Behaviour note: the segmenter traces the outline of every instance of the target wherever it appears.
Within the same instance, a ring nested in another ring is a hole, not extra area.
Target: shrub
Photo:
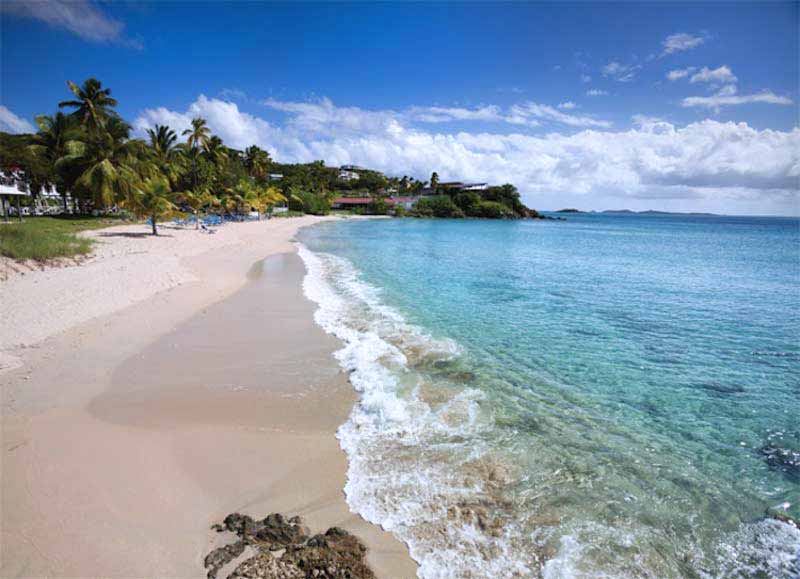
[[[510,208],[500,202],[490,201],[480,201],[472,207],[469,215],[474,217],[494,219],[504,219],[513,218],[517,215]]]
[[[450,197],[444,196],[428,197],[420,199],[414,207],[414,214],[421,217],[454,218],[462,218],[465,216],[463,211],[454,203]]]
[[[330,211],[330,201],[325,197],[321,195],[309,192],[298,192],[293,194],[289,198],[289,209],[292,211],[301,211],[308,214],[319,215],[327,215]]]
[[[379,198],[374,200],[368,205],[366,209],[365,214],[370,215],[385,215],[388,213],[389,207],[384,199]]]
[[[455,204],[467,215],[473,215],[474,209],[481,201],[481,196],[474,192],[473,191],[458,193],[454,198]]]

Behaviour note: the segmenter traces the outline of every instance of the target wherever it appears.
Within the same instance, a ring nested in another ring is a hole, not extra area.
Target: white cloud
[[[602,74],[606,77],[610,77],[619,82],[629,82],[633,80],[638,72],[642,67],[641,65],[627,65],[614,61],[610,62],[602,68]]]
[[[519,124],[527,124],[533,119],[552,121],[566,125],[576,127],[595,127],[610,128],[611,122],[595,119],[587,116],[564,113],[550,106],[531,102],[511,106],[508,122]]]
[[[590,83],[592,79],[592,77],[586,74],[582,74],[581,77],[581,81],[584,83]]]
[[[771,207],[789,207],[798,202],[797,183],[800,176],[800,127],[789,131],[757,130],[745,124],[707,120],[680,127],[658,119],[638,117],[636,127],[626,131],[586,129],[573,134],[553,132],[543,135],[424,131],[408,124],[414,122],[393,111],[368,111],[354,107],[337,107],[328,99],[315,103],[271,103],[287,112],[288,118],[280,127],[239,110],[235,104],[201,96],[182,113],[161,108],[146,110],[134,123],[139,132],[156,122],[169,124],[176,129],[184,129],[195,114],[206,117],[212,130],[237,149],[254,143],[269,150],[278,161],[299,162],[323,159],[332,166],[350,163],[369,166],[393,175],[408,174],[425,179],[434,170],[444,179],[516,183],[530,204],[536,206],[537,200],[553,194],[624,200],[662,199],[692,199],[706,207],[729,207],[736,203],[753,203],[765,210]],[[530,103],[520,106],[520,114],[547,117],[559,111]]]
[[[472,109],[453,107],[412,107],[409,111],[412,117],[419,121],[433,123],[459,121],[502,121],[503,118],[499,107],[492,105]]]
[[[87,0],[63,0],[31,1],[4,2],[1,10],[43,21],[54,28],[66,29],[84,39],[95,42],[119,42],[135,48],[141,48],[141,43],[123,37],[124,24],[119,21],[108,16]]]
[[[670,71],[666,74],[666,78],[671,81],[675,81],[682,78],[688,77],[695,69],[695,67],[689,67],[684,69],[678,69]]]
[[[715,84],[723,84],[736,83],[738,80],[727,65],[723,65],[714,70],[707,68],[709,67],[704,67],[692,76],[690,80],[691,83],[703,82]]]
[[[686,51],[697,47],[704,43],[706,39],[702,36],[685,33],[676,33],[669,36],[662,42],[663,50],[662,55],[672,54],[677,52]]]
[[[683,99],[682,104],[683,107],[703,107],[718,110],[724,106],[730,106],[754,103],[761,103],[783,105],[790,105],[794,103],[790,98],[777,95],[770,91],[766,90],[756,94],[746,95],[736,95],[736,87],[732,86],[727,86],[720,90],[717,94],[706,97],[688,97]]]
[[[236,101],[244,101],[248,99],[247,94],[242,90],[234,88],[223,88],[218,95],[222,98]]]
[[[267,107],[294,115],[288,122],[291,128],[321,133],[334,130],[341,134],[342,131],[354,132],[386,127],[390,125],[418,123],[429,124],[456,122],[474,122],[478,121],[537,127],[544,122],[557,123],[575,127],[610,127],[611,123],[583,115],[573,115],[562,112],[551,106],[532,102],[523,102],[504,109],[495,105],[484,105],[477,108],[420,106],[411,107],[403,111],[371,111],[350,107],[337,107],[327,98],[316,101],[304,102],[290,102],[271,99],[262,102]],[[574,103],[561,103],[569,105],[562,108],[574,108]]]
[[[609,94],[607,91],[599,89],[591,89],[586,92],[587,97],[588,96],[604,96]]]
[[[577,108],[577,104],[571,101],[567,101],[559,104],[558,103],[558,108],[560,109],[567,110],[571,110]]]
[[[35,132],[35,128],[30,122],[23,118],[19,117],[6,107],[0,104],[0,130],[15,134]]]

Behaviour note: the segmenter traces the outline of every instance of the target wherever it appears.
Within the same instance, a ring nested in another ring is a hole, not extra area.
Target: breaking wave
[[[799,577],[800,531],[791,525],[771,518],[746,524],[711,540],[695,534],[694,515],[686,513],[686,536],[674,529],[667,538],[657,521],[645,524],[635,516],[623,516],[622,506],[615,525],[587,510],[582,515],[569,503],[547,496],[561,485],[574,487],[573,494],[590,487],[595,476],[549,466],[557,464],[560,449],[539,449],[539,455],[516,441],[542,427],[501,411],[459,345],[450,339],[434,336],[414,325],[381,299],[381,290],[365,282],[349,260],[327,253],[317,253],[298,243],[299,253],[308,270],[303,283],[304,294],[317,305],[314,321],[344,344],[334,355],[359,394],[359,400],[336,435],[349,460],[345,495],[352,510],[405,542],[418,564],[420,578],[485,578],[539,577],[550,578],[628,577],[777,578]],[[548,476],[533,477],[532,463]]]

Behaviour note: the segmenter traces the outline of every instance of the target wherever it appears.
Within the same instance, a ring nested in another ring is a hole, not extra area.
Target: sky
[[[738,214],[800,214],[800,125],[798,109],[799,2],[626,3],[454,3],[90,2],[11,2],[0,3],[0,131],[31,132],[35,115],[55,113],[58,101],[70,98],[65,82],[97,77],[119,101],[118,111],[132,124],[137,137],[158,122],[182,131],[196,115],[206,118],[212,130],[235,149],[258,144],[280,162],[325,161],[327,165],[354,164],[427,180],[435,170],[443,180],[516,184],[527,204],[543,211],[563,208],[698,211]]]

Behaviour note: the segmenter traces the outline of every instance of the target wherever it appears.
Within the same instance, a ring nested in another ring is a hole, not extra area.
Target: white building
[[[358,180],[361,176],[355,171],[349,170],[342,168],[339,172],[338,179],[344,181],[351,181]]]
[[[462,189],[464,191],[482,191],[488,189],[488,183],[464,183]]]

